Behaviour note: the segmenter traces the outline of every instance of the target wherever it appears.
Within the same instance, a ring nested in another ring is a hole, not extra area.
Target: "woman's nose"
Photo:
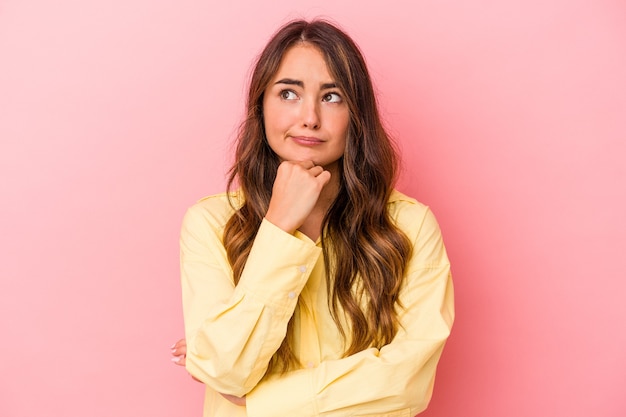
[[[318,129],[320,125],[320,119],[318,103],[312,100],[304,100],[302,104],[302,122],[303,126],[312,129]]]

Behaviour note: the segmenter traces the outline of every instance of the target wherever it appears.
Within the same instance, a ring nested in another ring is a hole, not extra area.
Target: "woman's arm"
[[[322,251],[313,244],[290,235],[265,220],[260,226],[239,283],[234,285],[232,274],[221,239],[223,225],[230,214],[222,214],[224,203],[215,198],[206,200],[192,207],[185,216],[181,232],[181,273],[185,327],[185,337],[187,341],[186,367],[190,374],[218,392],[241,398],[255,386],[264,375],[271,358],[285,337],[287,324],[293,313],[300,293]]]
[[[215,216],[215,200],[197,204],[186,213],[181,232],[181,272],[187,347],[186,369],[193,375],[220,393],[242,397],[257,384],[266,372],[270,359],[280,346],[286,334],[287,325],[294,311],[300,293],[322,251],[313,242],[296,239],[292,234],[310,214],[316,205],[321,192],[330,180],[330,173],[310,161],[293,162],[283,161],[278,168],[267,213],[259,228],[238,284],[234,286],[233,275],[222,241],[224,225],[231,214],[223,215],[224,201]]]

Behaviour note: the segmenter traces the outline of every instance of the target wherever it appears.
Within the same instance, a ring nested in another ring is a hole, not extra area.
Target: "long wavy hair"
[[[225,226],[223,239],[229,261],[233,269],[235,284],[239,280],[261,222],[269,206],[273,184],[280,161],[268,144],[265,134],[263,116],[263,96],[288,49],[302,43],[313,45],[322,52],[329,70],[348,105],[350,119],[344,155],[339,161],[340,183],[338,194],[323,219],[321,237],[324,262],[328,283],[329,309],[346,344],[345,355],[350,355],[372,346],[379,348],[392,341],[398,329],[398,297],[412,247],[405,234],[396,227],[388,212],[388,202],[396,178],[397,157],[393,144],[381,123],[373,86],[362,54],[349,36],[332,24],[322,20],[307,21],[299,20],[286,24],[273,36],[258,58],[252,72],[247,101],[247,115],[239,130],[234,163],[229,173],[228,190],[239,187],[239,203],[231,202],[236,210]],[[290,322],[285,339],[271,361],[268,371],[285,371],[299,366],[292,348],[292,327]]]

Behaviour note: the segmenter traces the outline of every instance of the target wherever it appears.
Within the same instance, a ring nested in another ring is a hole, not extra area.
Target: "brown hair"
[[[224,233],[224,243],[235,281],[239,280],[259,226],[268,208],[279,159],[268,145],[264,130],[262,101],[264,93],[288,49],[302,42],[315,46],[322,52],[329,70],[348,105],[350,113],[350,122],[344,155],[340,160],[340,185],[338,194],[323,220],[321,239],[328,282],[330,311],[341,333],[350,343],[345,352],[345,356],[358,352],[371,346],[380,347],[391,342],[398,329],[397,310],[398,296],[412,247],[405,234],[396,227],[388,212],[387,206],[396,176],[397,158],[393,145],[380,120],[375,94],[363,56],[351,38],[335,26],[323,20],[306,21],[298,20],[285,25],[273,36],[258,58],[252,74],[247,101],[247,115],[239,131],[234,163],[230,171],[228,186],[229,191],[238,183],[243,203],[227,223]],[[290,343],[291,331],[289,326],[287,336],[270,364],[270,368],[284,371],[296,365]],[[346,335],[340,314],[345,314],[351,329],[350,337]]]

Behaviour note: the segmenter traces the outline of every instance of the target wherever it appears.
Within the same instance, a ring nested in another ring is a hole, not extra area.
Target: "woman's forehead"
[[[322,84],[336,83],[329,69],[325,57],[321,50],[317,47],[307,43],[298,43],[285,51],[278,68],[272,79],[272,84],[281,79],[285,78],[302,82],[309,81],[318,81]]]

